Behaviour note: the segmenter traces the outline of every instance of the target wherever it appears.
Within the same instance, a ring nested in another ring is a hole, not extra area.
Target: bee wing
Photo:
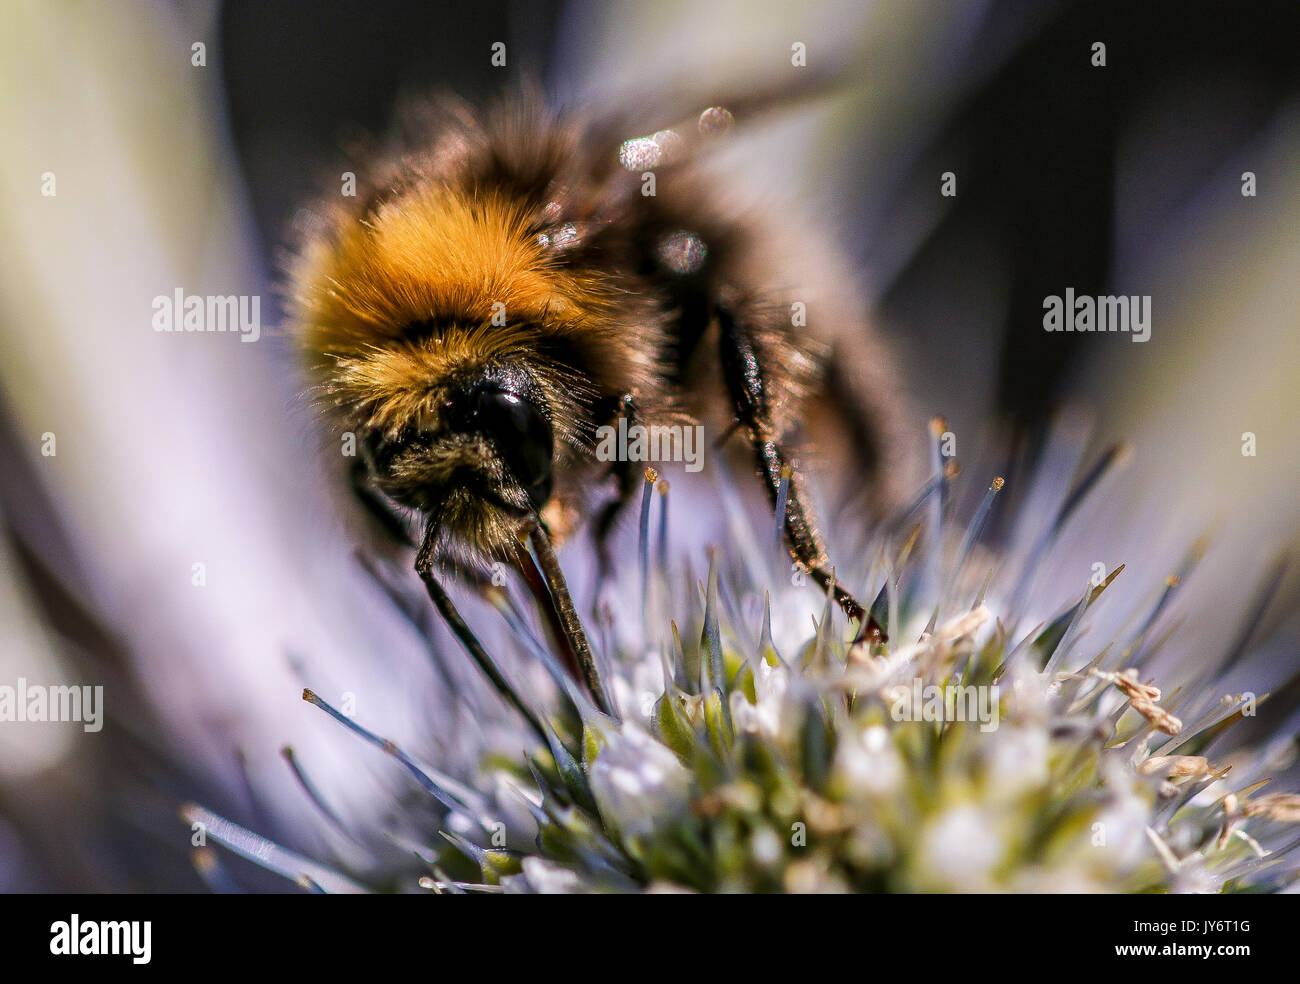
[[[639,93],[607,111],[596,111],[585,127],[583,145],[591,150],[595,173],[611,169],[619,163],[619,150],[625,143],[667,132],[675,133],[677,140],[669,164],[686,163],[709,143],[708,137],[730,125],[726,118],[701,119],[709,110],[724,109],[732,120],[746,127],[767,117],[799,108],[815,100],[834,94],[852,81],[840,65],[817,69],[804,68],[781,75],[734,81],[724,86],[707,89],[686,84],[657,92]]]

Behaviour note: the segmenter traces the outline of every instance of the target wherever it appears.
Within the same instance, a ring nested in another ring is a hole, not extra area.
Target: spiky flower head
[[[1224,692],[1215,666],[1204,668],[1198,685],[1167,693],[1142,668],[1161,643],[1152,633],[1180,581],[1172,576],[1122,638],[1087,641],[1088,613],[1121,587],[1121,568],[1095,574],[1072,603],[1036,625],[1027,616],[1025,599],[1055,537],[1120,455],[1112,451],[1060,496],[1047,527],[1019,557],[997,556],[981,542],[1004,482],[994,478],[966,526],[951,521],[956,469],[937,456],[934,477],[918,497],[860,550],[876,590],[872,612],[885,634],[857,638],[829,597],[819,599],[796,570],[789,578],[776,537],[754,536],[721,478],[722,508],[735,535],[709,551],[705,578],[668,556],[668,487],[648,472],[639,531],[639,565],[604,597],[594,624],[600,670],[615,713],[601,713],[504,586],[487,592],[510,630],[503,639],[550,673],[556,698],[538,699],[493,661],[489,669],[505,726],[461,781],[421,762],[308,691],[305,697],[396,759],[436,801],[440,836],[405,844],[415,862],[384,887],[531,892],[638,891],[939,892],[1215,891],[1284,886],[1294,879],[1300,799],[1288,792],[1259,792],[1281,749],[1228,744],[1233,726],[1254,714],[1262,696]],[[349,891],[368,881],[364,871],[342,872],[290,853],[193,806],[186,819],[205,823],[215,839],[313,889]]]

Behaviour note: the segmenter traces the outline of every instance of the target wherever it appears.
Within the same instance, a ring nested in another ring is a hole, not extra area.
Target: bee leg
[[[634,461],[618,459],[611,463],[611,473],[617,478],[618,488],[616,497],[601,509],[593,525],[593,539],[597,550],[599,577],[603,580],[612,573],[612,560],[609,549],[608,539],[619,516],[632,500],[640,486],[638,479],[639,471]],[[627,419],[629,429],[640,420],[631,394],[625,394],[619,400],[618,408],[612,420]]]
[[[593,538],[597,552],[600,579],[604,580],[611,575],[613,566],[611,553],[609,547],[609,537],[618,519],[634,496],[639,484],[636,480],[639,474],[633,462],[616,462],[612,471],[618,482],[617,496],[601,508],[593,525]]]
[[[428,594],[441,616],[475,663],[489,680],[500,695],[518,711],[545,744],[548,740],[547,732],[533,711],[521,701],[513,687],[505,679],[459,612],[452,600],[433,573],[434,547],[437,532],[431,522],[416,557],[415,568],[426,588]]]
[[[529,538],[550,592],[552,603],[568,643],[579,665],[583,679],[596,707],[605,714],[612,716],[611,705],[604,690],[590,645],[571,597],[561,568],[550,542],[550,538],[540,520],[534,519],[529,528]]]
[[[565,668],[576,681],[583,682],[582,668],[565,632],[565,628],[553,603],[551,594],[544,577],[526,548],[521,543],[516,549],[513,559],[513,565],[537,603],[546,621],[546,628],[553,647],[558,653]]]
[[[753,343],[726,304],[716,304],[715,311],[720,331],[721,361],[726,382],[739,425],[745,431],[766,485],[773,509],[777,507],[783,472],[789,465],[788,456],[781,446],[766,397],[764,372]],[[801,478],[791,466],[784,527],[791,557],[825,589],[830,591],[847,617],[861,623],[857,639],[884,639],[883,629],[831,572],[828,558],[805,502]]]

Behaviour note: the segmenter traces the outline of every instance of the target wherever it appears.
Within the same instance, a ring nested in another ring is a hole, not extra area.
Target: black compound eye
[[[508,468],[526,492],[535,508],[540,509],[551,496],[554,443],[551,426],[535,405],[526,398],[492,384],[479,384],[453,402],[449,408],[448,421],[453,428],[464,433],[478,433],[491,440]]]

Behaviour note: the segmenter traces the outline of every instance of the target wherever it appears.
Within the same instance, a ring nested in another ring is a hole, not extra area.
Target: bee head
[[[525,369],[497,367],[458,374],[438,387],[429,404],[396,429],[371,428],[366,435],[365,452],[370,469],[385,492],[397,501],[460,528],[477,527],[494,517],[519,519],[541,510],[553,492],[555,443],[550,411],[540,387]]]
[[[549,499],[553,488],[554,437],[550,423],[531,395],[492,379],[482,379],[454,393],[444,406],[447,422],[453,434],[481,438],[491,445],[511,478],[525,493],[534,511],[541,509]]]

